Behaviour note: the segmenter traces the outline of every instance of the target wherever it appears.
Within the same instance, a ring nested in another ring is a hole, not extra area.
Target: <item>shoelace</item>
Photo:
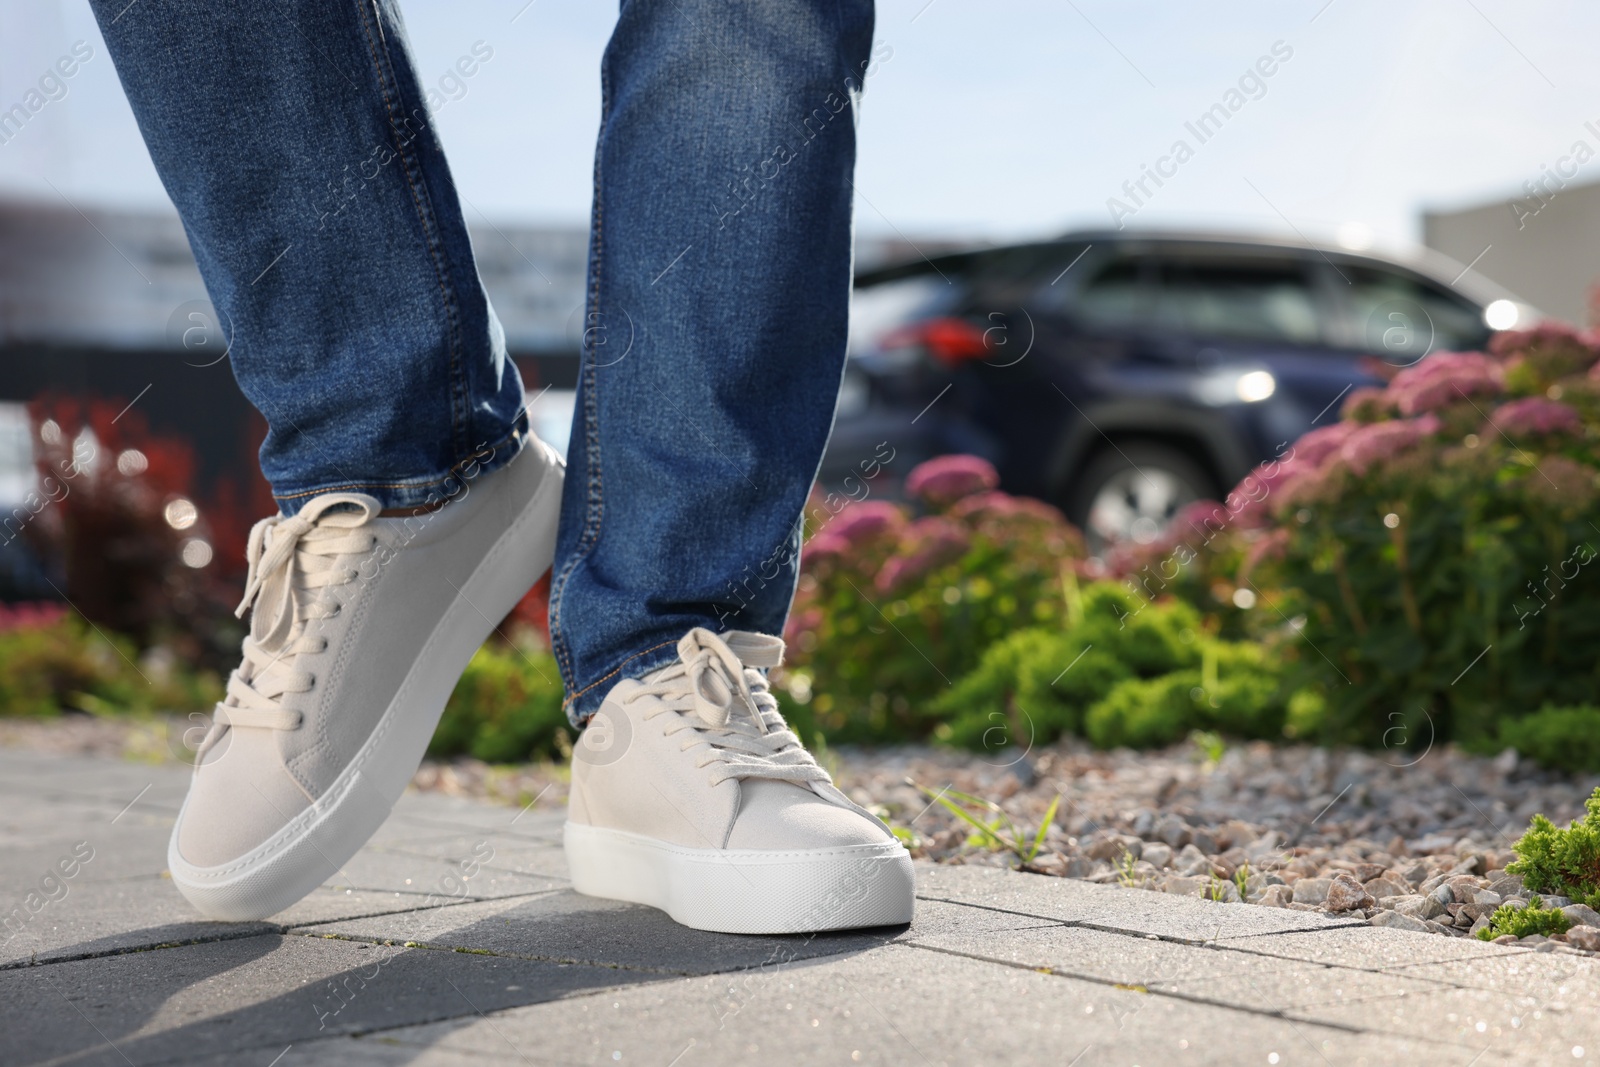
[[[694,628],[678,642],[679,662],[657,671],[627,699],[653,695],[661,701],[645,718],[673,712],[676,721],[668,725],[667,735],[689,732],[681,747],[686,750],[704,741],[707,746],[695,766],[711,769],[711,785],[732,778],[769,778],[797,783],[818,782],[833,796],[832,780],[785,724],[762,669],[780,665],[785,645],[779,638],[736,630],[720,636],[704,628]]]
[[[243,642],[243,663],[229,676],[225,700],[216,706],[212,728],[201,747],[202,755],[227,726],[290,730],[299,727],[301,714],[282,705],[281,696],[309,691],[315,686],[315,677],[296,663],[301,654],[325,651],[329,640],[308,623],[338,615],[340,606],[326,591],[354,580],[360,572],[351,566],[337,566],[337,558],[368,553],[376,546],[376,536],[366,524],[382,510],[378,500],[364,494],[334,493],[318,496],[294,517],[273,516],[254,524],[247,546],[248,571],[244,595],[235,613],[240,617],[253,608],[250,633]]]

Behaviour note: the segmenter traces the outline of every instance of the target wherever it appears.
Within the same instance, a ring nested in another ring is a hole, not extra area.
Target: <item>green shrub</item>
[[[990,749],[1010,743],[1047,742],[1063,734],[1083,732],[1082,714],[1124,680],[1155,677],[1199,664],[1198,646],[1203,640],[1199,616],[1190,606],[1174,600],[1146,607],[1119,584],[1096,581],[1078,591],[1075,583],[1069,583],[1067,616],[1062,629],[1031,628],[1018,631],[988,647],[978,665],[930,704],[933,712],[945,721],[935,735],[941,740],[971,748]]]
[[[1241,738],[1281,738],[1287,716],[1281,680],[1270,666],[1262,649],[1250,644],[1207,640],[1202,644],[1201,669],[1176,671],[1150,679],[1128,679],[1118,684],[1085,714],[1085,733],[1097,747],[1150,747],[1174,743],[1198,729]]]
[[[1569,829],[1558,828],[1543,814],[1534,815],[1529,830],[1512,846],[1519,858],[1507,867],[1508,873],[1519,875],[1530,890],[1556,894],[1594,906],[1600,906],[1600,788],[1585,802],[1586,814],[1574,820]]]
[[[913,741],[929,735],[939,723],[933,702],[976,666],[987,648],[1019,630],[1037,626],[1060,628],[1068,609],[1067,600],[1083,550],[1081,536],[1054,507],[992,490],[997,478],[992,467],[974,456],[949,456],[920,465],[907,476],[907,489],[920,503],[920,518],[906,505],[868,500],[834,508],[832,500],[813,500],[807,515],[811,531],[789,628],[790,666],[784,711],[791,724],[813,738],[819,730],[834,742]]]
[[[1240,514],[1239,531],[1223,537],[1243,546],[1241,567],[1264,596],[1254,613],[1257,633],[1293,630],[1283,648],[1293,670],[1293,688],[1319,693],[1325,705],[1315,721],[1320,740],[1376,746],[1392,740],[1399,715],[1423,733],[1472,745],[1490,744],[1507,716],[1591,701],[1600,683],[1600,613],[1590,607],[1600,596],[1600,456],[1600,381],[1593,370],[1600,352],[1593,339],[1558,327],[1496,337],[1491,355],[1440,353],[1401,371],[1384,390],[1359,390],[1346,404],[1346,420],[1301,437],[1290,454],[1255,473],[1267,491],[1257,507]]]
[[[1508,718],[1500,723],[1497,742],[1484,748],[1513,748],[1521,755],[1553,768],[1582,773],[1600,771],[1600,708],[1590,705],[1571,707],[1547,707],[1521,718]]]
[[[1509,934],[1519,937],[1538,935],[1550,937],[1567,932],[1572,923],[1560,909],[1541,907],[1541,900],[1535,896],[1525,908],[1518,909],[1505,905],[1499,907],[1490,915],[1490,925],[1478,932],[1477,937],[1487,941]]]
[[[0,630],[0,715],[49,717],[70,709],[100,714],[141,714],[159,711],[184,712],[209,709],[223,694],[215,675],[188,671],[161,658],[147,656],[142,667],[134,644],[125,638],[95,629],[74,613],[41,624],[19,625]]]
[[[1153,747],[1174,743],[1187,735],[1197,717],[1196,702],[1190,693],[1201,683],[1199,671],[1180,671],[1151,679],[1131,678],[1116,685],[1107,696],[1088,710],[1085,725],[1086,736],[1098,747]]]
[[[427,751],[436,757],[466,754],[491,763],[509,763],[562,758],[568,723],[562,707],[563,691],[554,657],[546,653],[493,644],[478,649],[451,696]]]

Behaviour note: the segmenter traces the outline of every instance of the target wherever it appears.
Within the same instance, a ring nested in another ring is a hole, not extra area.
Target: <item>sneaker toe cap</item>
[[[281,762],[275,741],[268,731],[234,729],[223,740],[224,751],[208,756],[197,772],[175,833],[176,850],[183,861],[197,868],[214,868],[241,858],[275,835],[311,803]]]
[[[741,794],[740,808],[725,847],[742,850],[809,849],[865,845],[880,845],[890,839],[878,825],[856,812],[825,800],[805,787],[782,781],[763,779],[749,779],[740,782]]]

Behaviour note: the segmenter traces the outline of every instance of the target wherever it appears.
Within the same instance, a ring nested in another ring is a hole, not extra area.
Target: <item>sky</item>
[[[881,0],[874,38],[891,52],[868,81],[860,125],[857,218],[862,233],[997,241],[1051,234],[1081,226],[1172,226],[1267,233],[1403,250],[1421,240],[1420,212],[1510,200],[1583,139],[1600,146],[1600,79],[1589,44],[1600,37],[1600,5],[1518,0],[1281,0],[1219,4],[1104,0]],[[587,220],[600,55],[616,14],[611,0],[401,0],[420,76],[431,85],[481,41],[494,55],[435,118],[469,204],[497,221],[580,226]],[[84,0],[9,0],[0,11],[0,108],[8,107],[80,39],[94,51],[56,99],[0,150],[0,193],[97,206],[159,208],[168,205]],[[1204,142],[1185,126],[1240,87],[1237,110]],[[1158,188],[1148,177],[1137,201],[1122,188],[1158,164],[1168,175]],[[1249,75],[1265,56],[1270,78]]]

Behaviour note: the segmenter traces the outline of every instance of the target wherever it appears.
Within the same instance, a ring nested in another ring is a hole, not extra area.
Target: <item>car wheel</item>
[[[1160,536],[1179,509],[1200,499],[1216,499],[1217,491],[1211,475],[1197,462],[1179,450],[1164,444],[1134,441],[1107,448],[1094,456],[1074,481],[1065,508],[1068,517],[1083,530],[1091,553],[1098,555],[1117,542],[1150,543]]]

